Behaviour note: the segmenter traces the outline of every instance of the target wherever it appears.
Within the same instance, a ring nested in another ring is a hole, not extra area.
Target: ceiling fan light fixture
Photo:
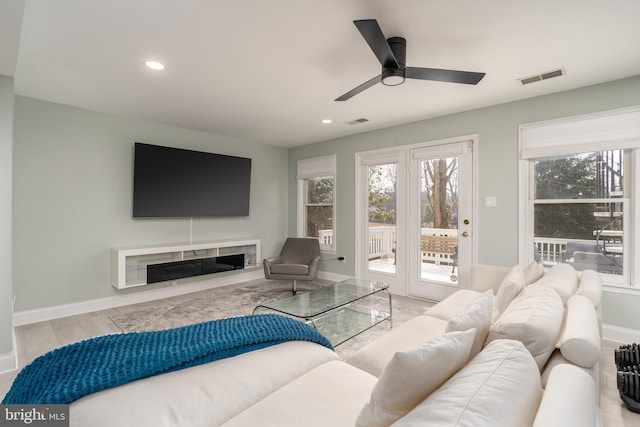
[[[405,75],[404,70],[400,69],[384,69],[381,76],[381,82],[386,86],[397,86],[402,84],[405,80]]]
[[[144,64],[147,68],[158,71],[164,70],[165,66],[161,63],[157,61],[150,60],[146,60],[145,62],[144,60]]]

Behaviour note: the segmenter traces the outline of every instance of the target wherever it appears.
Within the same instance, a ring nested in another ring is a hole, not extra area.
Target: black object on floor
[[[618,350],[614,350],[614,358],[617,368],[617,387],[619,391],[621,399],[629,410],[636,413],[640,413],[640,347],[638,344],[622,345]]]

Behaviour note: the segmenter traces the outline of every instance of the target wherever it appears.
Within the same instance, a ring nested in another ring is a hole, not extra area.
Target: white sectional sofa
[[[588,271],[578,274],[569,265],[558,265],[543,275],[541,266],[533,265],[510,268],[479,265],[473,267],[471,289],[459,291],[419,316],[408,321],[361,349],[345,362],[324,346],[302,341],[288,342],[226,359],[134,382],[83,397],[70,405],[71,426],[111,427],[141,426],[333,426],[474,426],[602,426],[599,408],[600,308],[601,284],[597,273]]]

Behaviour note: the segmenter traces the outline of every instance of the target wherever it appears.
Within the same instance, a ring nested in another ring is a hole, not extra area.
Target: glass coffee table
[[[253,313],[270,312],[278,312],[311,324],[328,338],[332,345],[337,346],[383,321],[388,320],[393,328],[392,317],[392,299],[388,284],[381,282],[357,279],[350,279],[329,285],[287,298],[260,305],[255,308]],[[388,296],[388,306],[380,307],[380,298],[368,298],[380,292],[386,292]]]

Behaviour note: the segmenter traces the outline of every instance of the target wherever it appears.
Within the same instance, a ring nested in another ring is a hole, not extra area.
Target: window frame
[[[640,227],[634,225],[640,223],[640,144],[640,106],[598,113],[522,125],[519,128],[519,213],[519,264],[526,264],[533,261],[534,229],[534,205],[541,203],[560,203],[562,199],[542,200],[535,200],[535,162],[536,158],[615,149],[626,149],[625,160],[625,206],[624,218],[630,218],[625,221],[624,229],[625,237],[630,239],[624,259],[625,270],[623,276],[601,273],[602,280],[607,288],[640,291],[640,275],[635,266],[640,258]]]
[[[336,222],[336,189],[337,185],[336,172],[336,154],[331,155],[297,160],[297,237],[307,237],[307,206],[332,206],[332,234],[331,243],[328,245],[319,240],[321,252],[335,254],[337,245]],[[310,179],[331,177],[333,179],[332,204],[314,203],[308,203],[308,183]]]

